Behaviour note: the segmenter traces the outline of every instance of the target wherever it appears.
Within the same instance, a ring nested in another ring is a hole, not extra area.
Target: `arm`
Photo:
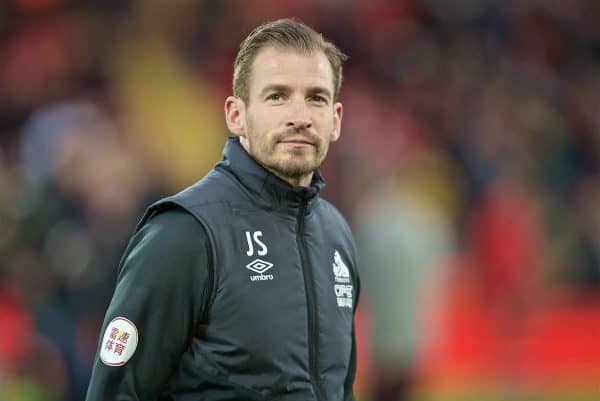
[[[205,230],[192,216],[181,210],[169,210],[154,217],[134,235],[121,262],[115,291],[105,316],[86,401],[105,400],[157,400],[164,385],[177,365],[191,338],[202,314],[209,290],[210,244]],[[138,341],[134,350],[134,336]]]

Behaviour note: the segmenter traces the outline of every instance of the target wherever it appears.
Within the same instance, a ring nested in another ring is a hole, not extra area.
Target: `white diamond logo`
[[[256,259],[246,265],[246,268],[253,271],[258,273],[261,274],[265,272],[270,269],[273,265],[272,263],[260,259]]]

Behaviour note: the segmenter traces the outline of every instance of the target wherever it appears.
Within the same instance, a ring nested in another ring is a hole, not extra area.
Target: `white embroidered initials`
[[[259,238],[263,235],[261,231],[256,231],[251,235],[250,231],[245,231],[247,241],[248,249],[245,254],[248,256],[253,256],[255,251],[253,241],[261,248],[257,252],[258,256],[263,256],[267,254],[268,250],[267,247]]]

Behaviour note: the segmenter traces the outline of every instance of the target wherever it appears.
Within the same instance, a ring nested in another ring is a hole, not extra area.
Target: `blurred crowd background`
[[[328,184],[323,195],[340,208],[352,224],[359,247],[363,288],[358,320],[359,348],[358,399],[363,401],[420,400],[595,400],[600,398],[600,4],[595,0],[366,0],[171,1],[167,0],[5,0],[0,3],[0,399],[7,401],[79,401],[85,394],[103,315],[114,288],[117,264],[133,229],[148,203],[195,182],[219,160],[226,135],[222,102],[231,91],[232,62],[240,42],[253,27],[266,20],[294,16],[318,29],[349,55],[341,97],[345,110],[341,140],[333,145],[322,171]]]

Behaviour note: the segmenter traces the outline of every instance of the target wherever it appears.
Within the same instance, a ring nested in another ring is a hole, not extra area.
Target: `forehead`
[[[250,94],[255,94],[267,85],[276,84],[281,84],[300,87],[309,86],[321,86],[327,88],[333,93],[333,73],[332,68],[326,55],[321,51],[316,51],[308,53],[301,52],[291,49],[280,48],[273,46],[267,46],[259,51],[252,64],[250,84]]]

